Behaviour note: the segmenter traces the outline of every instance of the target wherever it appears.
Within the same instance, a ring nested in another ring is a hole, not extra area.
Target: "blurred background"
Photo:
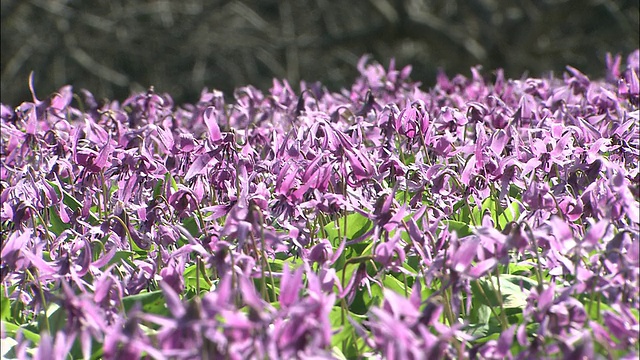
[[[605,52],[628,54],[639,46],[639,0],[362,0],[354,1],[314,0],[230,0],[153,0],[139,1],[117,0],[1,0],[1,102],[14,106],[31,98],[28,89],[28,74],[35,71],[35,89],[39,98],[44,98],[65,84],[72,84],[76,90],[87,88],[99,98],[123,100],[133,91],[143,91],[152,84],[158,92],[168,92],[177,103],[196,102],[203,87],[219,89],[230,97],[234,88],[250,84],[264,90],[271,86],[273,78],[287,78],[296,90],[299,80],[320,81],[333,91],[350,86],[357,74],[356,64],[361,55],[368,54],[386,67],[393,56],[398,66],[413,65],[412,79],[423,83],[423,88],[432,87],[438,67],[452,75],[458,73],[469,75],[469,67],[479,64],[483,66],[482,73],[488,76],[498,67],[504,68],[507,76],[519,78],[526,72],[532,76],[542,76],[552,71],[559,76],[567,63],[595,78],[603,77]]]

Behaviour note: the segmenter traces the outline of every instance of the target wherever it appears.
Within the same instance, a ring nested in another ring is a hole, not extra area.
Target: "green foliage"
[[[360,324],[365,318],[364,316],[349,311],[345,313],[341,307],[336,306],[332,308],[329,317],[332,328],[335,334],[332,338],[332,347],[336,348],[343,356],[350,359],[358,357],[366,347],[364,340],[356,331],[350,320]]]
[[[49,180],[46,180],[50,186],[52,186],[58,197],[62,197],[64,205],[68,207],[68,211],[79,212],[82,208],[82,202],[77,199],[65,190],[60,188],[57,183]],[[90,211],[89,214],[89,222],[94,225],[99,223],[98,218],[94,213]],[[60,225],[61,227],[65,227],[67,225]],[[51,213],[55,213],[55,211],[51,211]]]
[[[16,338],[18,333],[18,332],[22,332],[23,336],[30,341],[35,345],[39,344],[40,339],[40,335],[37,333],[27,329],[27,325],[18,325],[8,322],[3,321],[2,323],[4,327],[7,336],[9,337]]]
[[[533,280],[522,276],[501,274],[500,277],[492,276],[488,279],[482,278],[476,281],[472,282],[472,292],[475,298],[479,300],[481,304],[494,308],[500,308],[501,306],[506,309],[513,308],[522,309],[526,306],[529,289],[537,284]],[[522,283],[522,289],[519,287]]]
[[[450,232],[455,232],[459,238],[460,238],[471,235],[472,231],[468,223],[452,220],[444,220],[443,222],[447,227]]]
[[[10,301],[5,295],[5,290],[4,286],[0,286],[0,319],[3,321],[11,321],[12,319]]]
[[[161,290],[154,291],[141,293],[124,297],[122,301],[125,311],[129,312],[137,302],[140,304],[143,311],[149,313],[160,315],[169,315],[169,311],[167,307],[165,298]]]
[[[185,269],[184,273],[185,287],[189,290],[195,291],[199,285],[200,291],[207,291],[211,290],[210,282],[207,277],[207,276],[202,270],[202,265],[200,271],[197,270],[197,263],[189,266]]]
[[[328,223],[324,228],[325,233],[327,234],[327,237],[336,247],[342,240],[340,236],[346,236],[347,239],[352,240],[357,238],[363,235],[373,227],[371,220],[361,214],[356,212],[348,215],[337,220],[337,224],[333,222]]]

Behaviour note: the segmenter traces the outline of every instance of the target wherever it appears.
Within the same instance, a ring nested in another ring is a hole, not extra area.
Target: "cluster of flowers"
[[[275,81],[267,94],[249,86],[237,89],[230,104],[221,92],[204,90],[197,104],[175,107],[170,96],[149,90],[120,102],[98,101],[85,89],[75,95],[69,85],[43,101],[36,98],[15,108],[1,104],[0,183],[2,334],[7,356],[63,359],[67,354],[87,358],[294,358],[381,357],[386,359],[583,357],[638,355],[640,242],[639,182],[639,51],[633,52],[623,68],[620,55],[607,57],[607,79],[596,82],[570,66],[563,77],[506,79],[499,69],[489,81],[474,67],[471,77],[439,75],[435,86],[426,92],[409,79],[410,67],[399,70],[362,59],[358,66],[361,75],[350,88],[334,94],[319,84],[301,83],[298,95],[286,81]]]

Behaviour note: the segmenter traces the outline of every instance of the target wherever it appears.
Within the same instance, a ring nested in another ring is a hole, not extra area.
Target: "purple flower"
[[[475,258],[477,253],[480,242],[480,238],[474,236],[464,238],[464,241],[461,241],[461,245],[457,248],[453,254],[450,259],[451,268],[455,271],[459,273],[465,272]]]
[[[532,210],[547,210],[551,209],[555,207],[555,203],[550,192],[550,188],[546,182],[534,182],[531,186],[526,189],[522,196],[522,199],[525,204],[529,205]]]
[[[280,295],[279,299],[281,306],[286,307],[293,305],[299,298],[299,292],[301,288],[302,274],[302,268],[297,269],[292,275],[287,266],[284,267],[281,282],[281,288]]]
[[[198,205],[195,198],[190,190],[185,187],[179,187],[177,191],[173,192],[168,199],[169,203],[175,210],[180,218],[182,219],[191,215],[196,209]]]
[[[484,345],[482,347],[480,351],[481,355],[485,358],[492,359],[512,359],[513,357],[510,350],[513,340],[516,328],[516,325],[511,325],[506,331],[502,332],[497,340],[490,340]]]
[[[132,95],[122,103],[98,100],[82,89],[85,110],[77,109],[70,85],[40,101],[29,78],[32,99],[16,107],[0,104],[0,270],[4,295],[3,336],[19,328],[42,333],[37,347],[18,334],[14,352],[20,358],[64,357],[79,350],[85,358],[102,351],[103,358],[329,358],[337,356],[375,358],[507,358],[637,356],[640,205],[638,145],[640,51],[635,51],[623,69],[622,57],[607,55],[607,79],[599,80],[568,66],[562,77],[507,79],[501,69],[490,84],[478,66],[471,69],[471,76],[438,74],[436,86],[427,90],[409,79],[410,66],[400,70],[392,60],[387,68],[364,57],[358,62],[359,78],[348,88],[333,92],[317,84],[300,83],[300,94],[286,81],[276,80],[266,93],[250,85],[236,90],[229,104],[220,91],[203,90],[197,103],[175,106],[170,96],[152,90]],[[199,275],[199,294],[193,289],[193,274]],[[50,334],[45,332],[43,315],[48,315]]]
[[[160,270],[160,275],[163,281],[168,285],[177,293],[182,293],[185,287],[184,280],[184,261],[183,257],[176,258],[172,257],[169,262],[165,267]]]
[[[623,313],[619,315],[611,311],[605,311],[603,314],[604,325],[607,326],[611,334],[621,341],[620,347],[625,348],[633,344],[637,344],[637,334],[640,329],[638,322],[633,316],[629,316]]]
[[[63,331],[61,331],[56,333],[54,339],[50,334],[46,332],[41,335],[39,346],[35,353],[34,360],[48,360],[52,359],[59,360],[66,359],[73,345],[75,338],[73,334],[70,336]]]
[[[310,260],[321,265],[323,264],[332,258],[333,254],[332,244],[326,239],[320,239],[316,245],[314,245],[309,253],[308,258]]]

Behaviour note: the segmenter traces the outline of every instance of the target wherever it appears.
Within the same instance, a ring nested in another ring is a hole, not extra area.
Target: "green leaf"
[[[413,276],[409,275],[407,275],[411,278],[415,277],[416,274],[418,274],[418,271],[416,270],[419,265],[416,259],[416,261],[411,261],[412,258],[417,259],[417,257],[409,257],[404,263],[403,261],[402,267],[406,270],[410,272]]]
[[[165,183],[169,183],[174,191],[179,191],[177,183],[170,172],[167,172],[165,175]]]
[[[342,360],[347,360],[347,359],[340,349],[339,347],[333,346],[332,349],[332,355],[335,359]]]
[[[374,283],[375,284],[371,284],[371,295],[369,295],[369,292],[364,292],[365,296],[365,301],[368,305],[370,309],[373,306],[380,306],[383,302],[384,298],[384,294],[382,288],[378,285]]]
[[[516,202],[511,202],[507,208],[503,208],[498,199],[494,197],[487,197],[482,203],[482,209],[476,208],[473,209],[472,218],[476,225],[481,225],[483,216],[486,211],[490,212],[492,219],[498,228],[501,229],[505,228],[508,223],[517,220],[520,215],[520,205]]]
[[[604,311],[613,311],[613,309],[607,304],[601,301],[598,304],[598,300],[594,298],[594,301],[591,301],[590,294],[581,294],[578,298],[583,304],[585,309],[587,312],[591,320],[598,321],[598,320],[602,321],[602,315]]]
[[[499,224],[501,229],[505,228],[507,224],[513,221],[517,221],[521,214],[520,209],[520,205],[516,202],[512,202],[498,217],[497,223]]]
[[[379,306],[382,302],[384,298],[382,289],[377,283],[371,283],[370,290],[371,294],[369,294],[369,289],[363,288],[358,290],[354,299],[348,309],[352,312],[361,315],[365,315],[369,310],[373,306]]]
[[[345,287],[348,283],[351,278],[359,267],[361,265],[358,263],[348,263],[343,269],[336,271],[336,275],[338,279],[342,282],[340,286]],[[343,281],[344,278],[344,283]]]
[[[492,197],[487,197],[482,203],[481,208],[475,207],[472,212],[472,217],[475,224],[478,225],[482,224],[482,219],[485,211],[490,211],[492,219],[496,222],[496,218],[501,210],[499,202],[497,205],[498,207],[498,213],[496,213],[496,200]]]
[[[372,255],[374,245],[374,241],[366,241],[359,243],[348,246],[343,253],[347,252],[349,254],[348,258],[359,256],[365,256]]]
[[[494,275],[489,279],[484,278],[471,282],[473,296],[477,298],[482,304],[495,308],[500,308],[500,294],[502,297],[502,305],[504,309],[515,308],[522,309],[527,305],[528,289],[536,284],[533,280],[525,277],[514,275],[500,275],[500,286],[499,288],[497,279]],[[520,290],[520,286],[515,284],[516,281],[522,281],[524,291]]]
[[[329,318],[332,329],[335,335],[332,338],[331,346],[340,349],[342,355],[349,359],[358,357],[360,355],[359,350],[367,348],[364,342],[364,339],[357,334],[353,325],[349,322],[348,317],[359,323],[366,318],[364,316],[355,314],[351,312],[347,311],[344,317],[344,324],[343,321],[343,309],[337,305],[331,309]]]
[[[429,299],[436,290],[428,286],[425,286],[425,282],[423,277],[422,280],[419,279],[421,278],[417,278],[416,281],[421,281],[421,284],[422,284],[421,299]]]
[[[502,328],[497,321],[491,321],[491,323],[480,327],[478,329],[485,332],[485,336],[484,336],[474,341],[480,344],[485,343],[491,340],[498,340],[502,332]]]
[[[459,238],[460,238],[471,235],[472,233],[471,229],[467,223],[465,223],[453,220],[444,220],[443,223],[448,226],[447,227],[450,232],[456,232]]]
[[[478,310],[478,322],[483,324],[488,325],[492,314],[491,310],[488,306],[484,305],[481,305]]]
[[[47,320],[49,324],[49,328],[52,334],[62,330],[65,326],[67,322],[67,315],[64,308],[60,307],[57,303],[53,303],[48,306],[47,312]],[[46,329],[45,323],[40,316],[38,319],[38,329]]]
[[[184,274],[185,283],[186,287],[192,289],[196,289],[198,280],[196,274],[199,274],[196,270],[197,264],[194,264],[185,269]],[[200,290],[209,291],[210,287],[207,281],[206,276],[201,270],[199,276],[199,284]]]
[[[155,246],[152,242],[150,249],[146,250],[139,247],[135,241],[131,241],[130,243],[133,251],[136,255],[136,258],[140,258],[144,259],[148,258],[148,254],[150,250],[151,252]]]
[[[402,153],[401,156],[401,161],[402,161],[404,165],[409,166],[413,165],[415,162],[415,154],[411,153]]]
[[[509,193],[509,197],[513,199],[520,199],[520,194],[522,190],[516,185],[512,183],[511,185],[510,183]]]
[[[53,206],[49,208],[49,231],[50,231],[58,236],[65,230],[69,229],[72,226],[69,224],[67,224],[62,221],[56,209]]]
[[[395,199],[401,204],[406,204],[411,200],[412,196],[410,192],[408,191],[398,191],[395,196]]]
[[[482,202],[482,208],[474,207],[471,213],[471,217],[473,220],[474,225],[478,225],[482,224],[482,218],[484,214],[484,211],[488,209],[490,211],[493,213],[495,209],[493,206],[494,203],[493,198],[489,197]]]
[[[161,179],[158,179],[156,182],[155,186],[153,188],[153,199],[157,199],[163,192],[163,187],[165,182]]]
[[[151,313],[161,315],[168,315],[169,311],[166,306],[166,302],[163,294],[161,290],[157,290],[155,291],[149,292],[132,295],[124,297],[122,301],[125,309],[125,311],[130,311],[134,305],[139,301],[142,305],[142,310],[147,313]]]
[[[344,231],[345,220],[344,216],[338,220],[338,224],[334,222],[327,224],[324,228],[328,238],[334,246],[338,245],[341,239],[338,238],[338,234],[345,236],[351,240],[358,238],[368,231],[373,227],[371,220],[361,214],[356,212],[348,215],[346,218],[346,235]]]
[[[2,323],[4,327],[6,335],[13,338],[17,336],[18,331],[22,331],[24,337],[32,342],[36,345],[39,344],[40,339],[40,335],[27,329],[23,326],[19,326],[17,325],[3,320]]]
[[[293,256],[286,256],[282,253],[279,253],[275,259],[269,261],[270,265],[272,271],[277,272],[281,272],[284,268],[286,263],[290,269],[296,269],[304,264],[302,258]],[[265,267],[265,271],[267,270]]]
[[[338,245],[341,239],[337,238],[339,237],[338,232],[338,228],[335,223],[336,222],[332,221],[325,226],[324,229],[328,239],[332,244],[335,248]]]
[[[355,239],[363,235],[373,227],[371,220],[359,213],[354,213],[347,216],[347,229],[346,236],[350,239]]]
[[[509,263],[508,268],[508,270],[509,274],[519,275],[529,274],[531,273],[534,266],[532,266],[534,265]]]
[[[184,219],[182,223],[183,227],[188,230],[191,235],[195,238],[197,238],[201,235],[201,231],[196,219],[194,217],[191,217]]]
[[[476,338],[482,338],[486,336],[489,332],[489,325],[485,324],[468,324],[466,332],[467,330],[468,334]]]
[[[6,297],[5,296],[4,286],[0,286],[0,320],[7,321],[12,319],[11,312],[10,300]]]
[[[109,261],[107,265],[105,265],[105,268],[111,265],[121,263],[119,262],[124,261],[135,268],[136,267],[134,263],[130,261],[131,257],[131,256],[135,255],[135,252],[124,250],[119,250],[121,251],[117,251],[113,258]]]
[[[531,278],[525,276],[508,274],[500,274],[500,280],[501,284],[506,281],[518,287],[519,289],[521,285],[525,290],[530,291],[532,288],[537,286],[537,281]]]
[[[382,281],[382,282],[385,288],[392,290],[398,294],[403,295],[407,294],[408,297],[411,293],[412,289],[410,288],[407,289],[402,281],[398,280],[395,276],[391,275],[386,275]]]
[[[53,188],[57,195],[63,198],[63,203],[75,212],[76,211],[80,211],[84,205],[80,201],[73,197],[70,193],[63,189],[59,187],[57,183],[49,180],[46,180]],[[98,223],[98,218],[95,214],[90,211],[89,214],[89,222],[94,225]]]
[[[634,317],[636,320],[636,321],[640,320],[640,310],[637,309],[639,308],[631,308],[630,310],[634,316]]]
[[[471,223],[471,215],[469,211],[469,207],[466,198],[465,200],[461,200],[456,203],[453,208],[455,214],[457,215],[457,219],[462,222],[467,224]]]

